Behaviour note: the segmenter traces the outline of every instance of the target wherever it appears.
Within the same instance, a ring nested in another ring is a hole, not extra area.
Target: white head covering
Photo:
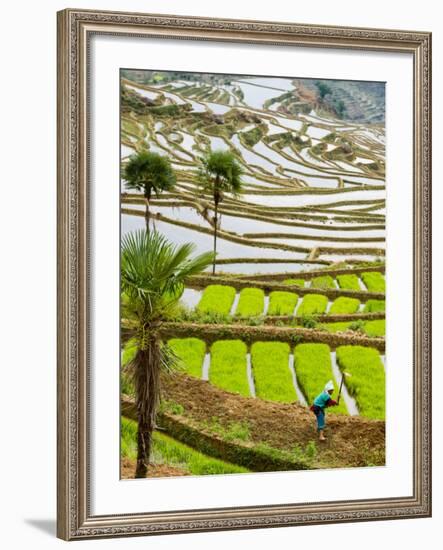
[[[330,380],[330,382],[329,380],[325,386],[324,391],[328,392],[329,391],[334,389],[334,386],[332,380]]]

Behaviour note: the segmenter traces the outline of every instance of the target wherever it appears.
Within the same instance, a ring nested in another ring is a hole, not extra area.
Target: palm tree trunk
[[[137,354],[134,360],[135,372],[135,385],[138,426],[137,439],[137,461],[135,478],[145,478],[148,470],[152,441],[152,435],[155,425],[156,412],[160,397],[160,344],[156,336],[150,336],[145,346],[142,345]]]
[[[151,195],[150,191],[145,190],[144,196],[145,200],[146,207],[145,212],[145,219],[146,229],[149,233],[150,225],[150,201]]]
[[[217,235],[218,214],[218,202],[219,201],[215,200],[214,219],[214,240],[213,253],[214,251],[213,267],[212,274],[215,275],[215,265],[216,255]]]

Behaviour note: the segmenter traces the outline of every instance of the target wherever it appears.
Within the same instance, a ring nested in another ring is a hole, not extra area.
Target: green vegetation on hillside
[[[344,274],[342,275],[337,275],[336,279],[340,288],[348,290],[353,290],[360,291],[359,277],[354,274]]]
[[[363,312],[367,313],[384,312],[385,310],[385,300],[377,300],[371,299],[366,302]]]
[[[166,435],[157,431],[153,433],[153,446],[151,462],[155,464],[166,464],[183,470],[187,473],[193,475],[207,475],[237,473],[245,473],[249,471],[245,468],[240,466],[228,463],[218,459],[210,457]],[[121,419],[121,456],[135,461],[137,457],[137,422],[123,417]]]
[[[325,275],[321,276],[318,276],[313,278],[311,282],[311,287],[314,288],[322,288],[326,289],[331,288],[331,289],[336,288],[334,283],[334,279],[329,275]]]
[[[288,366],[290,349],[288,344],[276,342],[256,342],[251,347],[251,360],[256,392],[257,397],[282,402],[294,402],[297,398],[293,383],[292,376]]]
[[[346,384],[349,392],[355,399],[361,415],[371,418],[385,419],[385,370],[378,351],[372,348],[360,346],[341,346],[336,349],[337,357],[337,362],[340,369],[348,372],[351,376],[346,379]]]
[[[361,278],[363,282],[367,288],[370,292],[385,292],[385,279],[382,273],[376,272],[366,272],[361,274]]]
[[[305,285],[305,280],[303,279],[290,278],[283,281],[283,284],[288,285],[292,285],[300,287],[304,287]]]
[[[312,404],[317,395],[321,393],[324,387],[329,380],[333,380],[335,389],[332,398],[337,398],[337,388],[333,377],[329,345],[318,343],[307,343],[297,345],[294,350],[294,366],[298,382],[309,404]],[[343,399],[337,407],[332,407],[328,410],[335,413],[347,414],[347,410],[344,402]]]
[[[204,290],[199,303],[197,306],[197,310],[202,313],[212,313],[229,314],[235,298],[236,292],[235,288],[225,285],[209,285]]]
[[[325,312],[328,304],[328,299],[326,296],[314,294],[308,294],[304,296],[302,301],[300,305],[297,309],[296,314],[298,316],[317,314],[321,314]]]
[[[254,288],[243,288],[240,292],[239,302],[235,314],[241,316],[247,317],[250,316],[254,316],[262,314],[264,309],[264,292],[262,289]]]
[[[250,391],[247,376],[246,354],[247,350],[246,344],[240,340],[216,341],[211,347],[211,360],[209,372],[209,379],[211,383],[225,390],[240,394],[246,396],[250,396]]]
[[[185,338],[183,339],[175,338],[168,341],[169,346],[182,361],[186,369],[186,373],[196,377],[201,378],[202,374],[202,367],[204,358],[206,351],[206,343],[196,338]]]
[[[269,298],[270,298],[269,302],[268,315],[292,315],[298,300],[298,295],[294,293],[281,291],[271,291]]]
[[[345,297],[339,297],[333,302],[329,311],[329,314],[333,315],[342,314],[349,314],[354,313],[358,311],[360,305],[360,301],[358,299]]]

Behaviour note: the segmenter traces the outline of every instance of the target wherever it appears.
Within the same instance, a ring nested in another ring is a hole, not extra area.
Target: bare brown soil
[[[168,477],[190,475],[187,471],[179,468],[161,464],[150,464],[148,470],[146,477],[151,478]],[[122,458],[121,463],[121,479],[133,479],[135,475],[136,465],[136,460],[131,460],[127,458]]]
[[[164,398],[180,404],[184,407],[184,416],[203,424],[215,419],[226,429],[234,422],[247,422],[250,428],[252,442],[264,442],[278,449],[291,450],[296,446],[304,447],[311,441],[316,441],[318,452],[314,467],[340,467],[376,465],[385,465],[385,422],[341,415],[336,415],[328,411],[326,417],[327,426],[325,432],[327,438],[326,442],[317,442],[316,418],[309,409],[297,403],[283,404],[255,398],[244,397],[221,390],[204,381],[181,374],[165,376],[162,381]]]

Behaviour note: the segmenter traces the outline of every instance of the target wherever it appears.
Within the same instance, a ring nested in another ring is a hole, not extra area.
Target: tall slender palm
[[[214,253],[213,268],[212,273],[215,274],[215,264],[217,241],[218,219],[218,208],[220,203],[223,199],[224,193],[229,192],[236,195],[241,191],[242,183],[241,176],[243,172],[241,167],[233,153],[229,151],[219,150],[215,150],[208,153],[202,160],[202,165],[199,171],[199,180],[204,189],[208,191],[212,194],[214,203],[214,242],[213,249]]]
[[[123,169],[122,177],[126,180],[126,187],[131,190],[135,190],[143,192],[146,205],[145,218],[147,231],[149,230],[150,212],[150,202],[153,191],[158,197],[162,191],[172,190],[177,180],[174,171],[168,158],[157,153],[149,151],[143,150],[131,156]]]
[[[151,442],[157,408],[160,400],[160,370],[170,371],[175,367],[174,355],[166,344],[162,343],[158,332],[162,322],[170,311],[175,307],[183,291],[185,278],[202,271],[212,263],[213,254],[209,252],[191,258],[195,245],[191,243],[176,246],[156,231],[139,230],[125,235],[122,240],[121,261],[121,291],[125,298],[122,304],[122,315],[133,322],[133,335],[136,341],[136,353],[128,367],[134,379],[138,425],[137,442],[137,458],[136,477],[146,477],[151,449]]]

